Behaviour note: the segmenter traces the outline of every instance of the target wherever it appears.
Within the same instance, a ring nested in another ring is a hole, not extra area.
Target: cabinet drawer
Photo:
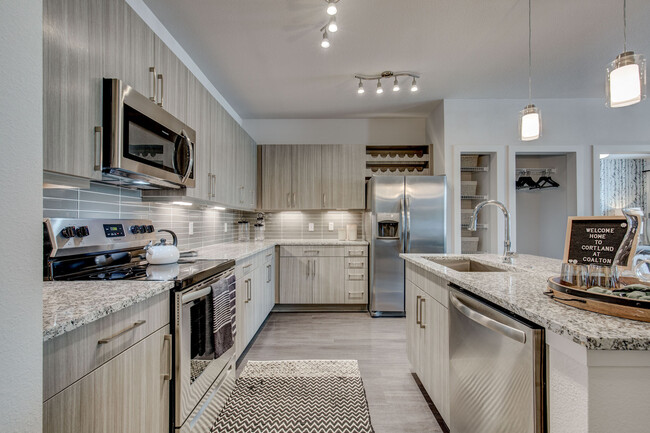
[[[346,277],[346,281],[367,281],[367,274],[365,269],[347,269],[345,272]]]
[[[363,269],[363,270],[367,269],[367,262],[365,257],[361,258],[345,258],[345,268],[348,269]]]
[[[345,252],[344,247],[334,246],[283,246],[279,248],[281,256],[286,257],[292,256],[301,257],[343,257]]]
[[[235,270],[236,281],[241,279],[255,269],[255,262],[256,256],[249,256],[249,257],[236,261]]]
[[[348,257],[367,257],[368,253],[367,250],[367,246],[346,246],[345,249],[345,256]]]
[[[367,281],[345,281],[345,298],[344,302],[347,304],[366,304],[368,301],[367,296],[368,290],[368,286]]]
[[[170,292],[165,292],[153,297],[45,342],[43,349],[43,398],[47,399],[159,329],[170,323]]]
[[[265,264],[267,264],[273,261],[274,253],[274,248],[267,250],[260,254],[262,255],[264,265]]]

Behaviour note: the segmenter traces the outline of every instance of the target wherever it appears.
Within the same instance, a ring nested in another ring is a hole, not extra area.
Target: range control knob
[[[140,228],[140,233],[147,233],[147,229],[146,225],[141,225]]]
[[[130,227],[130,232],[133,234],[138,234],[142,231],[141,230],[140,226],[134,225]]]
[[[77,237],[83,238],[89,235],[89,230],[87,226],[81,226],[83,227],[78,227],[75,232]]]
[[[154,231],[154,226],[152,225],[148,225],[146,228],[146,232],[149,233],[155,232]]]
[[[76,231],[74,226],[69,226],[62,229],[61,234],[64,238],[72,238],[76,236]]]

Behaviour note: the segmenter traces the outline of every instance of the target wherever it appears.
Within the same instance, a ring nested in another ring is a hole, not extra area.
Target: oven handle
[[[210,294],[213,287],[209,286],[200,290],[192,292],[182,295],[182,296],[181,300],[183,304],[185,304]]]

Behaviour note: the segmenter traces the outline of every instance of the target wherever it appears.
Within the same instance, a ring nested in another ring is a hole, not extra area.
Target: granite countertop
[[[319,240],[269,240],[261,241],[241,242],[223,243],[197,249],[200,258],[217,260],[218,259],[228,259],[241,260],[276,246],[298,246],[302,245],[309,246],[367,246],[368,242],[364,240],[350,241],[342,241],[327,239],[321,239]]]
[[[43,342],[109,315],[168,290],[174,286],[174,281],[73,281],[54,281],[44,282],[43,291]]]
[[[401,254],[402,258],[429,271],[434,274],[516,314],[544,327],[549,331],[567,338],[589,349],[604,350],[650,350],[650,323],[619,318],[577,309],[554,301],[543,294],[547,290],[547,278],[559,275],[561,264],[560,260],[527,255],[517,255],[512,266],[502,263],[501,256],[489,254],[463,255],[424,254]],[[455,271],[444,266],[427,260],[428,256],[441,261],[468,258],[479,262],[504,269],[510,272],[492,272],[476,273]]]
[[[43,341],[48,340],[135,304],[170,289],[174,286],[174,281],[53,281],[44,282],[43,295]],[[260,242],[242,242],[224,243],[198,249],[200,259],[228,259],[241,260],[279,245],[323,245],[341,246],[368,245],[367,241],[309,240],[271,240]]]

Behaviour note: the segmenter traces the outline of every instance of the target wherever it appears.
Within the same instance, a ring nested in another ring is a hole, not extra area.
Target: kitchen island
[[[429,394],[449,425],[449,366],[448,287],[450,283],[544,328],[546,337],[548,431],[554,433],[613,432],[647,432],[650,424],[650,413],[647,409],[650,398],[650,324],[607,316],[573,308],[556,302],[544,295],[548,278],[559,274],[561,264],[559,260],[519,254],[512,265],[504,264],[498,255],[459,255],[403,254],[407,268],[407,294],[409,284],[431,299],[430,316],[436,348],[416,347],[423,342],[410,334],[409,358],[423,361],[427,366],[419,365],[424,383],[430,385]],[[469,259],[475,263],[476,271],[462,272],[452,269],[454,263]],[[494,268],[503,272],[486,272]]]

